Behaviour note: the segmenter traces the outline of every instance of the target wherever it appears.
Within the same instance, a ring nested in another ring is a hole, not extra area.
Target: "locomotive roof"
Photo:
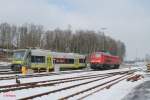
[[[96,52],[95,53],[103,54],[112,55],[110,53],[100,52]]]
[[[102,54],[115,57],[119,57],[117,56],[113,55],[109,53],[101,52],[94,52],[97,53]]]

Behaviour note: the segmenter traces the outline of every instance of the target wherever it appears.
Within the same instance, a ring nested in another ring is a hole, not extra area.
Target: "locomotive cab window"
[[[31,58],[31,62],[34,63],[45,63],[45,56],[32,56]]]
[[[101,54],[97,53],[96,52],[95,57],[99,58],[97,57],[101,57]]]

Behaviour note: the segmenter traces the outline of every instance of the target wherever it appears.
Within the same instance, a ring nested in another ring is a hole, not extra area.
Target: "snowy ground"
[[[146,100],[144,99],[133,99],[134,95],[139,88],[136,86],[138,86],[143,89],[148,89],[145,91],[149,91],[150,90],[150,84],[149,84],[145,86],[145,83],[148,83],[150,75],[146,74],[145,69],[147,68],[143,65],[145,64],[140,64],[133,67],[131,67],[131,69],[133,69],[138,68],[143,69],[136,73],[139,74],[141,74],[145,76],[145,78],[137,81],[136,82],[132,82],[124,80],[113,86],[109,89],[105,89],[101,91],[95,93],[83,99],[86,100],[112,100],[110,99],[117,100]],[[65,83],[58,85],[50,87],[43,87],[31,89],[26,89],[13,92],[9,92],[10,96],[7,96],[7,94],[1,93],[0,94],[0,100],[13,100],[31,95],[40,93],[52,90],[56,90],[55,89],[64,87],[79,83],[86,82],[94,79],[89,79],[85,80]],[[86,75],[93,75],[98,73],[100,74],[113,72],[117,71],[128,70],[129,68],[124,68],[115,70],[97,71],[94,71],[78,73],[66,74],[57,75],[40,77],[20,79],[22,84],[23,83],[34,82],[41,80],[39,81],[50,80],[55,79],[72,77]],[[87,88],[88,87],[102,83],[107,80],[102,80],[93,83],[87,84],[83,86],[78,87],[64,91],[60,91],[60,92],[43,96],[39,98],[34,98],[37,100],[56,100],[59,98]],[[0,82],[0,86],[6,85],[9,84],[14,84],[15,82],[15,80],[13,79],[11,80],[1,80]],[[76,100],[96,90],[94,88],[94,90],[84,93],[72,98],[69,99],[73,100]],[[117,77],[119,76],[114,76],[110,78],[109,79],[109,80]],[[142,84],[144,84],[145,87],[144,88]],[[142,92],[141,90],[141,94],[142,96]],[[133,93],[132,96],[131,93]],[[146,88],[148,88],[149,86],[149,89]],[[138,91],[137,93],[139,93]]]
[[[0,66],[7,66],[11,64],[10,62],[1,62],[0,60]]]
[[[4,62],[0,61],[0,70],[7,69],[9,69],[11,64],[10,62]]]
[[[118,69],[110,70],[98,71],[94,71],[84,72],[78,73],[64,74],[56,75],[48,76],[38,77],[26,78],[20,79],[21,81],[21,83],[33,82],[40,81],[38,80],[43,81],[47,80],[52,79],[50,80],[55,79],[64,78],[73,77],[85,75],[91,75],[99,73],[100,74],[108,73],[121,71],[125,71],[129,70],[129,68],[126,68],[122,69]],[[16,83],[15,82],[15,80],[13,79],[9,80],[1,80],[0,83],[1,83],[0,86],[12,84]],[[0,77],[3,76],[1,77],[8,76],[15,76],[13,75],[0,75]]]
[[[141,79],[143,80],[138,80],[137,82],[133,82],[127,81],[126,80],[122,81],[119,83],[113,86],[109,89],[106,89],[103,91],[98,92],[84,99],[87,100],[99,100],[100,97],[101,99],[102,100],[112,100],[110,99],[117,100],[123,100],[123,98],[127,96],[135,87],[143,83],[144,83],[145,79]],[[145,99],[140,99],[143,100]],[[128,100],[127,98],[126,100]]]
[[[128,92],[128,95],[124,97],[125,98],[121,100],[150,100],[150,74],[149,73],[145,75],[145,81],[141,84],[137,86],[133,89],[132,90],[129,94]]]

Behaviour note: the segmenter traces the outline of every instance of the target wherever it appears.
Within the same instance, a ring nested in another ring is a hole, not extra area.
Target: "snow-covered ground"
[[[113,73],[111,72],[125,71],[129,70],[129,68],[125,68],[123,69],[115,69],[111,70],[97,71],[93,71],[85,72],[77,73],[63,74],[57,75],[47,76],[39,77],[25,78],[20,79],[21,81],[21,83],[34,82],[36,82],[40,80],[41,81],[49,80],[52,79],[50,80],[55,79],[63,78],[74,77],[84,75],[91,75],[99,73],[97,74]],[[15,80],[13,79],[9,80],[1,80],[0,83],[1,83],[0,86],[4,85],[15,84]],[[0,75],[0,77],[3,76],[1,77],[8,76],[15,76],[13,75]],[[135,69],[134,67],[133,69]]]
[[[12,62],[4,62],[0,61],[0,72],[1,70],[10,69],[11,63]]]
[[[135,82],[127,81],[126,80],[122,81],[119,83],[113,86],[109,89],[106,89],[102,91],[100,91],[84,99],[85,100],[99,100],[100,97],[101,99],[102,100],[112,100],[110,99],[115,100],[121,100],[129,93],[134,89],[132,88],[134,88],[147,80],[148,79],[142,79]]]
[[[0,60],[0,66],[8,66],[12,63],[8,62],[1,62]]]
[[[105,89],[101,91],[95,93],[83,99],[86,100],[112,100],[110,99],[117,100],[121,100],[137,86],[142,83],[148,80],[148,77],[144,77],[146,78],[139,80],[135,82],[132,82],[124,80],[114,85],[109,89]],[[0,100],[13,100],[24,97],[28,96],[45,92],[53,90],[64,87],[70,86],[76,84],[87,82],[95,79],[85,79],[87,80],[82,80],[78,81],[65,83],[59,84],[54,86],[42,87],[27,89],[20,90],[12,92],[10,92],[8,93],[14,96],[8,96],[4,93],[0,93]],[[123,69],[118,69],[102,71],[93,71],[78,73],[64,74],[48,76],[39,77],[27,78],[20,79],[21,83],[35,82],[38,81],[51,80],[56,79],[73,77],[87,75],[91,75],[109,73],[118,71],[122,71],[129,70],[129,68],[121,68]],[[75,92],[83,90],[89,87],[91,87],[95,85],[100,84],[108,80],[114,79],[115,78],[119,76],[117,75],[107,79],[94,82],[81,86],[72,89],[64,90],[66,91],[61,91],[57,93],[46,95],[39,98],[34,98],[37,100],[56,100],[62,97],[66,96]],[[143,69],[138,72],[135,73],[139,74],[144,75],[146,74],[145,70],[146,68],[143,63],[142,65],[131,67],[131,69],[134,69],[138,68]],[[1,80],[0,82],[0,86],[11,84],[15,84],[15,80],[13,79],[11,80]],[[92,92],[97,90],[98,88],[85,93],[84,93],[69,99],[73,100],[76,100]],[[97,79],[99,78],[94,78]]]

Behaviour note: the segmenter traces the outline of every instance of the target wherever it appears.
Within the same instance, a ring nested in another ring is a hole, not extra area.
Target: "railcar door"
[[[52,57],[53,56],[49,55],[47,57],[47,69],[50,70],[53,68],[53,62]]]
[[[79,58],[75,58],[75,67],[78,68],[79,66]]]
[[[26,52],[25,58],[24,59],[25,65],[27,68],[31,68],[31,49],[28,49]]]

